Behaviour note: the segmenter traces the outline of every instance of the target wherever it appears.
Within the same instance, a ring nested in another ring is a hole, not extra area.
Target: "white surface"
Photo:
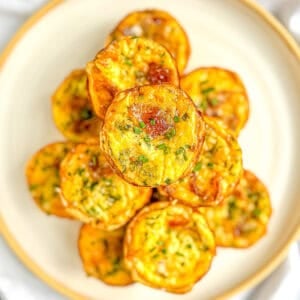
[[[210,294],[226,285],[233,279],[238,281],[245,278],[269,257],[284,242],[284,238],[295,223],[295,217],[288,222],[292,213],[293,180],[298,178],[291,164],[300,165],[296,159],[292,136],[300,137],[292,123],[299,114],[299,102],[297,98],[299,91],[299,67],[288,53],[274,34],[249,12],[243,10],[241,15],[235,15],[237,5],[234,10],[228,7],[237,1],[190,1],[168,4],[168,9],[179,17],[191,38],[193,53],[190,67],[213,64],[231,68],[239,72],[246,83],[251,99],[251,118],[240,140],[244,150],[245,166],[255,171],[270,187],[275,210],[268,237],[252,249],[244,251],[220,250],[210,273],[190,295],[177,297],[156,291],[143,297],[142,292],[153,290],[138,286],[128,288],[128,294],[132,300],[134,294],[143,299],[153,298],[164,299],[200,299],[194,295],[210,286]],[[82,271],[76,251],[76,225],[52,218],[47,218],[38,211],[30,199],[25,186],[22,170],[29,155],[42,145],[59,137],[51,121],[49,97],[57,84],[72,68],[82,66],[101,46],[103,39],[110,27],[136,3],[143,7],[160,7],[163,3],[159,1],[128,1],[125,8],[121,5],[112,7],[110,1],[88,1],[72,0],[72,7],[65,6],[53,12],[26,36],[14,53],[14,58],[8,61],[0,87],[0,122],[1,150],[0,159],[5,157],[5,161],[1,162],[2,172],[6,177],[0,188],[1,208],[5,206],[6,210],[5,218],[14,224],[13,231],[36,262],[47,262],[49,272],[63,282],[76,282],[74,288],[78,290],[86,288],[88,293],[98,290],[98,295],[103,295],[99,288],[104,287],[98,281],[91,279],[87,280]],[[57,296],[46,287],[44,293],[37,294],[37,299],[49,299]],[[108,290],[124,299],[126,288]],[[29,281],[37,290],[45,288],[30,277]],[[88,9],[88,2],[100,7]],[[4,129],[7,123],[11,124],[9,132]],[[11,260],[13,268],[22,268]],[[99,11],[107,12],[99,18]],[[281,224],[286,224],[283,235]],[[69,246],[70,252],[64,251]]]

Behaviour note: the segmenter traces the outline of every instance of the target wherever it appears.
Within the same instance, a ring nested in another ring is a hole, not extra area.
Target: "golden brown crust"
[[[52,111],[54,122],[61,133],[68,139],[75,142],[83,142],[88,138],[97,137],[99,133],[101,121],[96,116],[93,110],[91,101],[88,96],[87,85],[87,75],[85,70],[74,70],[69,74],[59,86],[52,97]]]
[[[210,267],[211,262],[215,254],[215,245],[214,238],[202,215],[198,213],[191,208],[174,202],[157,202],[146,207],[137,214],[127,228],[124,243],[124,253],[126,265],[131,272],[133,279],[144,284],[157,288],[161,288],[174,293],[184,293],[190,291],[195,283],[206,274]]]
[[[127,181],[138,186],[149,186],[154,187],[162,185],[167,185],[189,174],[198,158],[204,139],[204,122],[192,102],[184,92],[170,85],[156,85],[139,87],[119,93],[115,98],[107,111],[100,136],[102,148],[113,168]]]
[[[252,173],[249,171],[245,170],[241,179],[232,194],[225,199],[221,205],[213,208],[199,208],[200,212],[204,215],[207,220],[210,227],[215,235],[217,246],[227,247],[246,248],[257,242],[266,232],[268,222],[272,213],[272,209],[268,191],[264,184]]]
[[[107,232],[87,224],[86,224],[81,227],[79,235],[78,244],[79,253],[83,264],[84,269],[87,275],[97,278],[110,285],[119,286],[123,286],[131,284],[133,282],[129,271],[126,269],[123,257],[123,241],[125,232],[125,228],[121,228],[114,231]]]
[[[180,82],[181,88],[187,92],[201,112],[222,122],[237,136],[248,120],[249,112],[249,102],[246,90],[241,80],[237,74],[228,70],[215,67],[208,68],[199,68],[189,73],[182,77]]]
[[[66,208],[63,203],[60,196],[60,185],[59,168],[61,162],[67,154],[74,146],[74,144],[70,142],[60,142],[58,143],[53,143],[45,146],[33,155],[33,156],[28,162],[26,168],[26,173],[27,183],[31,194],[35,202],[41,210],[48,214],[66,218],[71,218],[71,215],[66,210]]]
[[[107,109],[116,94],[121,91],[132,88],[136,86],[141,86],[149,84],[157,84],[168,83],[179,86],[179,77],[174,60],[169,52],[161,45],[151,40],[143,38],[137,38],[127,37],[120,40],[116,40],[98,53],[94,60],[88,63],[86,68],[88,76],[89,93],[96,113],[100,118],[104,118]]]
[[[113,172],[101,151],[98,142],[92,140],[85,144],[80,144],[75,147],[74,150],[67,155],[61,164],[60,172],[61,178],[61,187],[63,196],[68,206],[68,211],[76,218],[86,223],[92,223],[105,230],[113,230],[121,227],[127,223],[136,213],[140,209],[150,200],[152,191],[148,188],[141,188],[133,186],[126,182]]]
[[[206,135],[202,152],[190,175],[175,183],[159,190],[166,193],[172,198],[176,199],[185,204],[193,207],[204,206],[214,206],[219,204],[226,196],[232,192],[242,175],[242,153],[237,141],[224,127],[216,123],[213,118],[203,117],[206,124]]]
[[[107,38],[106,45],[115,39],[119,39],[125,36],[139,36],[152,39],[167,48],[176,60],[179,72],[182,73],[186,66],[191,52],[188,37],[185,31],[175,18],[165,11],[152,9],[153,10],[134,11],[123,18]]]

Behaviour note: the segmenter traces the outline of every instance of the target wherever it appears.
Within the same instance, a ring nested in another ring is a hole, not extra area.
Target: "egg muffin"
[[[155,84],[168,83],[179,86],[179,79],[175,61],[169,52],[161,45],[149,39],[141,38],[126,37],[120,40],[116,40],[98,53],[94,60],[88,63],[86,68],[88,76],[89,90],[90,95],[95,111],[100,118],[104,118],[107,109],[115,95],[119,92],[137,86],[141,86],[149,84]]]
[[[215,243],[213,235],[208,226],[204,218],[201,214],[189,207],[171,202],[157,202],[146,207],[133,219],[127,228],[124,243],[124,257],[127,268],[129,269],[134,280],[156,288],[161,288],[170,292],[179,293],[184,293],[190,291],[195,283],[203,277],[208,271],[215,253]]]
[[[152,9],[152,10],[135,11],[124,17],[112,32],[107,39],[106,44],[108,44],[115,39],[119,39],[125,36],[145,37],[146,38],[152,39],[167,48],[176,60],[179,72],[182,73],[188,61],[190,54],[190,44],[187,35],[182,27],[176,19],[168,13],[164,11]]]
[[[93,110],[91,101],[88,96],[87,83],[87,75],[85,70],[75,70],[70,73],[59,86],[52,97],[52,112],[54,121],[59,131],[68,139],[75,142],[83,142],[88,138],[94,137],[98,136],[100,127],[100,121],[96,116]]]
[[[181,88],[187,92],[201,112],[222,122],[237,136],[248,120],[249,112],[249,102],[245,86],[237,74],[231,71],[219,68],[199,68],[182,77],[180,82]]]
[[[95,140],[91,140],[86,144],[78,144],[65,158],[62,162],[60,170],[62,194],[68,206],[67,209],[75,218],[80,220],[85,223],[91,223],[104,230],[113,230],[123,226],[135,215],[137,211],[150,201],[152,190],[148,188],[142,188],[133,186],[125,181],[113,172],[99,148],[99,143]]]
[[[81,227],[78,242],[78,246],[80,255],[86,275],[97,278],[110,285],[121,286],[127,285],[132,283],[132,279],[128,270],[126,269],[123,257],[123,241],[125,233],[125,229],[123,227],[113,231],[104,231],[98,228],[96,228],[88,224],[85,224]]]
[[[176,199],[185,204],[193,207],[204,206],[214,206],[219,204],[227,195],[231,193],[240,179],[243,171],[242,162],[242,154],[241,149],[235,137],[230,134],[224,127],[217,123],[211,117],[204,117],[206,128],[206,135],[202,152],[193,170],[188,176],[173,184],[160,189],[162,193],[167,193],[171,198]]]
[[[199,209],[206,219],[215,236],[217,246],[227,247],[245,248],[250,246],[257,242],[266,232],[268,223],[272,212],[272,208],[268,191],[264,184],[254,174],[249,171],[245,170],[241,179],[232,194],[225,199],[221,205],[213,208],[201,208]]]
[[[27,183],[31,194],[35,202],[41,210],[50,215],[54,215],[60,217],[71,218],[71,215],[66,210],[60,196],[60,182],[59,169],[61,162],[65,157],[69,151],[73,148],[74,144],[70,142],[59,142],[47,145],[34,154],[32,158],[28,162],[26,168],[26,173]]]
[[[100,136],[102,148],[112,166],[124,179],[133,184],[140,186],[156,187],[162,185],[168,185],[187,175],[193,168],[198,158],[204,138],[204,121],[191,100],[182,90],[170,85],[154,85],[134,88],[117,94],[107,111]]]

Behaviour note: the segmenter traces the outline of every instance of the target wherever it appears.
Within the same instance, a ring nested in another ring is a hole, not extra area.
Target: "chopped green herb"
[[[107,199],[110,204],[113,204],[117,201],[121,199],[121,196],[119,195],[115,195],[117,196],[109,194]]]
[[[208,88],[202,90],[201,92],[204,94],[208,94],[215,90],[216,89],[212,87],[208,87]]]
[[[114,267],[115,266],[119,266],[120,262],[121,262],[121,258],[120,257],[116,257],[113,262]]]
[[[214,98],[210,100],[211,105],[214,106],[218,105],[219,101],[217,98]]]
[[[165,181],[165,182],[168,186],[171,182],[171,179],[167,178]]]
[[[129,66],[132,66],[133,64],[130,58],[126,57],[124,59],[124,63]]]
[[[177,155],[179,155],[185,152],[185,149],[182,147],[181,147],[177,149],[175,153]]]
[[[162,58],[165,56],[166,52],[165,51],[161,53],[160,56]]]
[[[113,269],[105,274],[107,276],[111,276],[115,274],[118,270],[118,267],[115,267],[114,265]]]
[[[163,143],[161,145],[160,143],[157,147],[157,149],[163,150],[165,154],[168,153],[168,149],[169,149],[167,145]]]
[[[177,251],[175,254],[178,256],[184,257],[182,256],[185,256],[181,253]]]
[[[256,218],[260,216],[261,212],[262,211],[258,208],[255,208],[252,213],[252,216]]]
[[[30,191],[32,191],[39,187],[39,185],[37,184],[33,184],[29,186]]]
[[[200,85],[203,85],[209,82],[209,80],[207,79],[202,81],[201,80]]]
[[[151,141],[151,140],[149,136],[146,136],[144,139],[144,140],[148,145]]]
[[[113,185],[112,184],[112,179],[104,177],[103,176],[102,181],[103,181],[109,186]]]
[[[212,168],[213,168],[214,164],[212,162],[208,162],[210,163],[207,163],[207,167]]]
[[[95,208],[97,207],[92,207],[94,206],[90,207],[87,211],[88,214],[92,216],[94,216],[98,214],[98,209]]]
[[[201,162],[197,162],[193,170],[193,172],[197,172],[201,170],[202,167],[202,163]]]
[[[90,184],[90,188],[89,186],[90,190],[92,190],[93,191],[96,186],[97,186],[98,182],[93,182]]]
[[[142,163],[146,163],[150,160],[148,158],[143,155],[141,155],[138,157],[138,161]]]
[[[176,135],[176,131],[175,128],[171,128],[165,135],[166,138],[169,139],[170,139]]]
[[[80,177],[83,173],[84,171],[84,168],[78,168],[76,172]]]
[[[230,201],[228,203],[228,215],[231,220],[233,217],[234,210],[237,208],[236,198],[235,197],[231,197]]]
[[[200,103],[199,107],[201,109],[199,110],[206,111],[207,107],[208,109],[208,104],[206,99],[202,99],[204,100]]]
[[[139,123],[140,128],[142,128],[142,129],[146,127],[146,124],[142,121],[140,122]]]
[[[126,131],[130,129],[132,127],[128,124],[117,124],[116,127],[121,131]]]
[[[178,123],[180,120],[181,119],[177,116],[173,116],[175,117],[173,119],[175,123]]]
[[[191,249],[192,247],[192,245],[191,244],[187,244],[186,247],[187,249]]]
[[[184,147],[179,147],[175,152],[175,153],[177,156],[182,155],[183,155],[183,159],[186,161],[187,160],[186,151]]]
[[[143,131],[139,128],[137,127],[136,127],[133,128],[134,133],[139,134]]]
[[[153,127],[156,123],[157,122],[153,119],[152,120],[151,118],[150,123]]]
[[[259,199],[260,195],[260,193],[258,192],[250,192],[247,194],[248,198],[249,198],[254,201],[257,201]]]
[[[160,251],[164,254],[168,253],[167,252],[167,249],[164,248]]]

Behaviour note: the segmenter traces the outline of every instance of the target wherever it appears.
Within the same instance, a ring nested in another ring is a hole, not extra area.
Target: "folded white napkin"
[[[18,261],[13,255],[0,237],[0,300],[17,300],[21,299],[28,300],[57,300],[63,298],[39,281],[21,264]],[[300,260],[299,249],[296,244],[292,248],[286,261],[270,276],[256,288],[235,297],[231,300],[300,300]],[[48,0],[0,0],[0,52],[9,39],[26,18]],[[284,2],[296,0],[258,0],[268,9],[273,12]]]
[[[17,14],[26,15],[30,14],[47,1],[43,0],[0,0],[0,11],[2,12],[13,13]]]

